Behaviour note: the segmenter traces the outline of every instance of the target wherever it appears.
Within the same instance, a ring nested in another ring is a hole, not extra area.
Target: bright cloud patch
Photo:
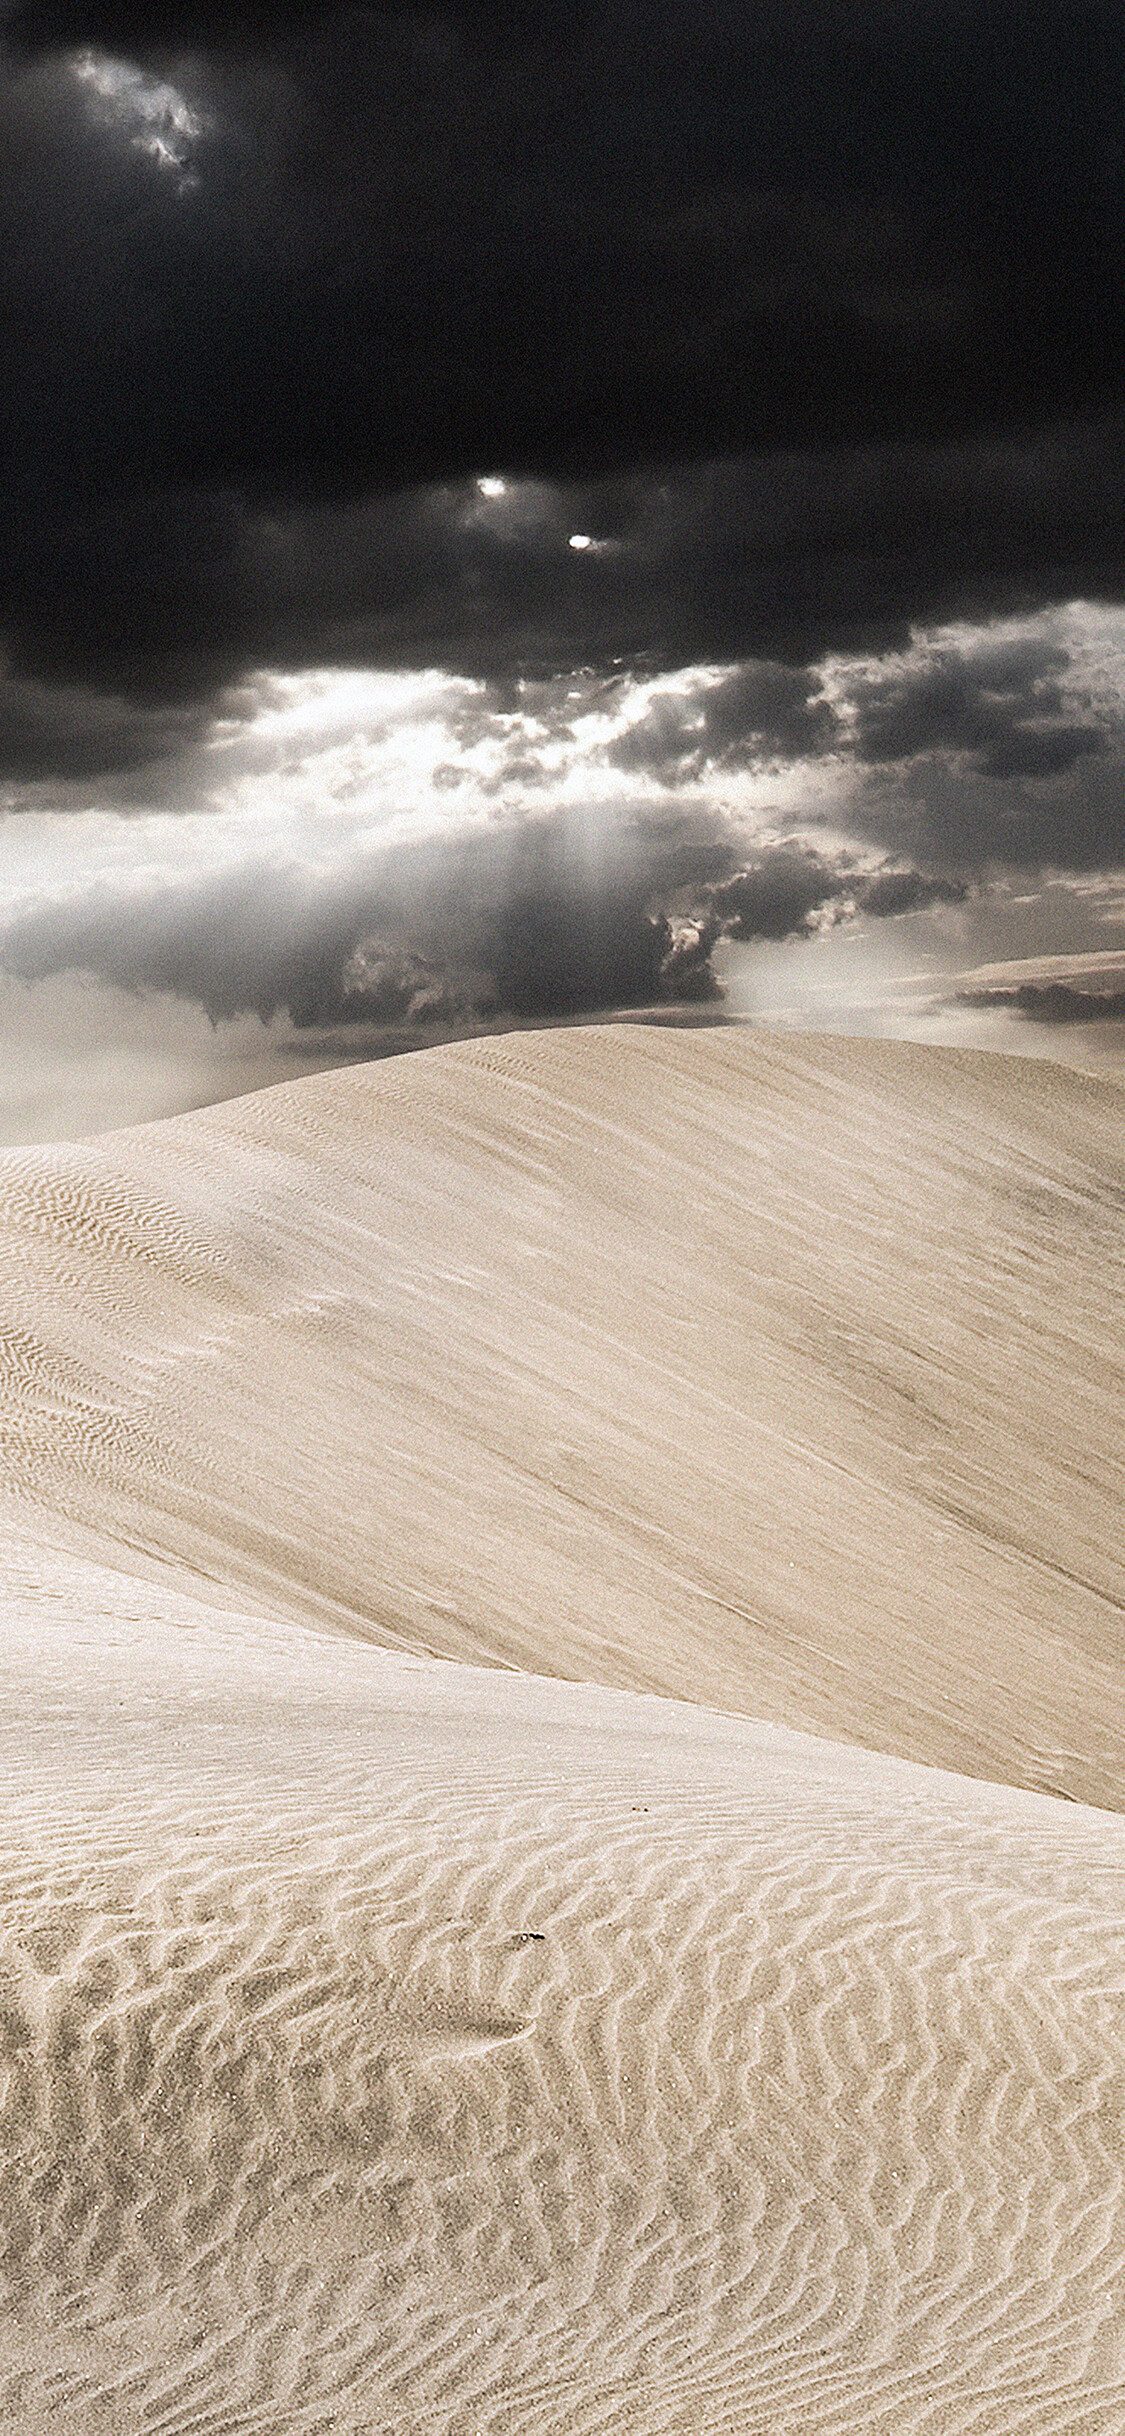
[[[0,912],[0,974],[40,987],[85,974],[99,987],[177,1000],[223,1027],[259,1022],[347,1049],[357,1037],[718,999],[727,976],[737,1005],[739,958],[805,953],[834,986],[840,965],[828,939],[899,935],[898,964],[908,970],[910,944],[939,961],[967,922],[983,953],[1019,952],[1028,920],[1013,896],[993,943],[986,916],[1003,874],[1038,871],[1048,842],[1070,834],[1070,874],[1125,865],[1121,788],[1125,623],[1076,609],[1044,618],[918,632],[904,652],[801,666],[764,658],[650,674],[592,672],[499,681],[431,669],[377,671],[359,666],[253,671],[223,694],[204,738],[152,727],[153,764],[84,785],[80,765],[49,806],[38,788],[13,793]],[[541,511],[534,487],[483,477],[462,509],[498,519]],[[12,734],[46,718],[52,705],[8,679]],[[1105,917],[1104,905],[1076,897],[1077,947]],[[101,724],[123,715],[108,699]]]
[[[130,64],[87,49],[71,60],[71,73],[85,93],[92,113],[107,125],[120,131],[132,148],[144,154],[161,170],[176,176],[181,191],[199,181],[188,173],[193,147],[208,130],[208,122],[171,83],[149,76]]]

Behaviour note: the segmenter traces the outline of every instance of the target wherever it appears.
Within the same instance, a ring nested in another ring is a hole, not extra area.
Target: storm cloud
[[[655,692],[644,710],[609,747],[608,757],[618,768],[648,772],[670,786],[700,777],[709,767],[736,767],[751,760],[796,759],[826,749],[836,742],[837,723],[812,671],[759,661],[681,692]]]
[[[168,994],[203,1008],[214,1025],[253,1013],[266,1025],[281,1011],[296,1029],[391,1025],[414,1027],[559,1017],[722,998],[711,958],[720,942],[805,936],[818,919],[863,911],[876,918],[963,899],[965,889],[912,870],[857,871],[851,857],[836,867],[810,847],[778,846],[747,856],[717,825],[576,819],[556,810],[547,818],[338,856],[329,869],[259,859],[179,877],[172,869],[144,880],[128,874],[33,897],[0,928],[0,972],[28,984],[64,973],[86,973],[125,992]]]
[[[934,652],[920,665],[900,673],[882,672],[857,690],[855,748],[861,759],[872,763],[902,760],[933,750],[971,753],[977,768],[990,777],[1046,776],[1070,769],[1081,756],[1106,750],[1107,736],[1095,723],[1067,717],[1061,681],[1069,666],[1066,650],[1046,639],[994,642],[983,638],[968,648]]]
[[[971,9],[959,1],[745,10],[712,0],[690,22],[651,0],[594,11],[478,0],[421,18],[406,7],[150,9],[32,1],[10,11],[0,106],[0,236],[6,268],[0,611],[16,675],[176,701],[232,679],[241,667],[347,658],[472,670],[767,659],[805,666],[826,651],[902,645],[912,625],[1074,596],[1120,597],[1125,558],[1121,483],[1125,364],[1114,340],[1125,295],[1125,170],[1115,100],[1125,66],[1125,21],[1109,6]],[[472,515],[473,479],[496,472],[516,486],[494,515]]]
[[[758,938],[779,940],[807,933],[816,915],[840,900],[848,888],[848,876],[831,868],[814,849],[779,848],[732,878],[715,891],[713,904],[728,936],[745,942]]]
[[[101,111],[99,171],[125,201],[104,254],[103,304],[128,269],[144,309],[118,341],[118,363],[149,373],[144,392],[160,418],[147,443],[132,399],[110,395],[107,331],[95,310],[85,399],[93,428],[145,474],[161,459],[170,479],[280,489],[427,481],[491,464],[553,477],[603,473],[646,459],[953,438],[1068,415],[1120,398],[1121,365],[1111,335],[1121,298],[1121,155],[1117,103],[1125,36],[1115,7],[997,4],[985,17],[959,0],[752,8],[708,0],[686,22],[662,0],[622,0],[606,9],[477,0],[420,18],[412,7],[122,7],[30,0],[8,12],[20,135],[28,108],[87,179],[91,145],[44,78],[60,55],[126,60],[183,96],[178,144],[196,184],[166,178],[167,212],[145,208],[143,178],[160,154],[114,155]],[[35,259],[46,293],[64,284],[75,247],[45,215]]]
[[[88,685],[50,686],[35,681],[6,678],[0,673],[0,778],[33,784],[47,776],[59,782],[125,772],[180,753],[201,739],[206,730],[206,716],[195,704],[149,704],[98,692]]]
[[[546,874],[517,876],[507,892],[481,902],[468,922],[427,915],[423,950],[404,928],[402,906],[380,872],[355,870],[326,883],[302,873],[251,866],[222,876],[123,892],[101,888],[24,912],[0,936],[0,970],[26,982],[69,971],[86,972],[128,991],[169,993],[202,1006],[215,1024],[252,1012],[266,1024],[282,1009],[296,1028],[469,1023],[501,1017],[558,1017],[718,993],[716,984],[677,987],[675,962],[667,986],[664,976],[677,944],[668,921],[624,877],[586,882]]]
[[[1125,593],[1125,147],[1119,125],[1125,20],[1111,0],[1024,0],[701,5],[686,18],[660,1],[446,0],[426,14],[392,0],[305,7],[240,0],[0,0],[0,835],[0,969],[31,982],[87,971],[104,986],[317,1032],[545,1017],[711,996],[725,949],[811,938],[848,923],[953,925],[1004,873],[1105,875],[1125,866],[1125,651],[1114,620]],[[441,750],[422,749],[423,713],[357,703],[330,738],[317,730],[320,674],[432,682]]]
[[[1124,532],[1118,529],[1125,423],[1082,435],[1017,440],[986,450],[863,451],[647,471],[609,484],[505,480],[503,492],[486,497],[477,478],[332,504],[321,501],[268,508],[232,491],[89,488],[77,504],[65,485],[10,485],[0,497],[2,613],[12,678],[51,687],[82,685],[150,705],[208,707],[250,668],[334,665],[445,669],[498,682],[519,676],[548,681],[575,669],[673,671],[699,664],[754,665],[747,697],[713,701],[710,733],[642,731],[629,749],[671,769],[675,753],[716,752],[754,734],[783,755],[831,744],[831,715],[797,674],[830,654],[905,652],[917,627],[957,617],[968,598],[982,613],[1026,613],[1034,600],[1119,596]],[[963,704],[940,695],[894,720],[872,699],[867,740],[874,757],[950,735],[967,749],[989,749]],[[575,550],[574,534],[606,546]]]

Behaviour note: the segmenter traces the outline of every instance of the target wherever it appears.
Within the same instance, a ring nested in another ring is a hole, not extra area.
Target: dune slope
[[[0,2425],[24,2436],[884,2436],[1120,2436],[1125,2426],[1125,1820],[1120,1515],[1122,1093],[1048,1068],[864,1044],[605,1029],[491,1042],[294,1085],[169,1124],[0,1160]]]
[[[1,2425],[36,2436],[526,2436],[871,2436],[1118,2436],[1125,2419],[1125,1823],[1091,1810],[643,1697],[393,1656],[267,1619],[232,1618],[80,1562],[47,1568],[24,1546],[28,1576],[4,1642],[5,1728],[0,1740]]]
[[[5,1503],[90,1556],[224,1597],[229,1587],[281,1618],[331,1623],[397,1647],[686,1697],[964,1770],[1120,1807],[1125,1801],[1125,1469],[1122,1462],[1125,1093],[1043,1064],[865,1042],[604,1027],[475,1043],[304,1081],[166,1124],[0,1160],[1,1450]]]

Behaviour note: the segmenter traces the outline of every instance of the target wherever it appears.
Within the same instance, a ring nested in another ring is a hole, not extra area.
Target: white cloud
[[[180,193],[192,190],[200,180],[188,169],[196,143],[209,131],[210,123],[172,83],[149,76],[130,64],[89,49],[76,54],[69,63],[71,75],[83,91],[92,114],[155,164],[158,170],[175,175]]]
[[[824,900],[834,919],[887,856],[891,870],[973,870],[987,847],[996,873],[1006,837],[1030,868],[1042,838],[1087,824],[1067,946],[1109,945],[1121,898],[1093,876],[1125,858],[1099,849],[1120,821],[1121,763],[1111,749],[1044,777],[1007,779],[971,766],[973,746],[864,762],[853,745],[874,704],[924,732],[931,672],[952,672],[1019,732],[1095,721],[1114,740],[1125,707],[1125,616],[1080,605],[1045,617],[919,632],[907,653],[798,670],[772,663],[690,667],[658,677],[592,674],[492,685],[431,669],[386,673],[347,667],[255,671],[226,695],[204,741],[120,778],[14,790],[0,833],[0,934],[11,973],[43,976],[0,1003],[0,1036],[22,1078],[29,1074],[36,1005],[43,1007],[44,1104],[58,1115],[68,1056],[88,1123],[123,1121],[132,1084],[138,1114],[222,1094],[224,1072],[259,1076],[254,1057],[307,1062],[311,1026],[323,1033],[321,1063],[348,1051],[355,989],[364,1022],[379,1005],[485,1006],[496,953],[513,958],[513,921],[538,922],[557,972],[589,906],[607,927],[638,922],[654,902],[682,923],[727,874],[759,870],[782,848],[812,854],[843,879]],[[738,993],[747,972],[751,1004],[770,970],[804,1009],[867,1023],[863,1008],[925,943],[935,971],[967,957],[956,927],[968,925],[975,955],[1020,954],[1038,943],[1039,880],[1012,895],[992,941],[987,904],[846,927],[825,947],[722,949]],[[69,1040],[55,1018],[70,968],[99,975],[73,1002],[82,1025]],[[113,1008],[126,989],[125,1062],[115,1066]],[[143,1080],[145,1027],[156,1062]],[[505,513],[508,491],[480,506]]]

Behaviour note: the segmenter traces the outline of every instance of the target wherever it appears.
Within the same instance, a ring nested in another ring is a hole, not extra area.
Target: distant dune
[[[610,1026],[477,1042],[303,1081],[151,1128],[0,1157],[0,2107],[0,2427],[47,2436],[771,2436],[1121,2436],[1125,2423],[1125,1876],[1124,1090],[1051,1065],[855,1040]]]

